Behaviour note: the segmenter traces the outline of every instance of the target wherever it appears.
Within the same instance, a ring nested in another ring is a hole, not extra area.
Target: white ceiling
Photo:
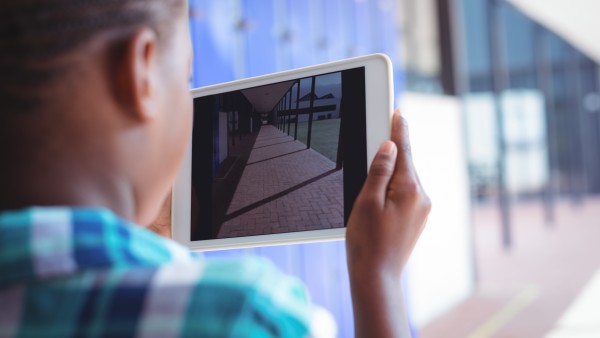
[[[589,57],[600,63],[600,0],[507,0],[525,13],[530,17],[551,30],[569,42]]]
[[[288,81],[275,84],[242,90],[242,94],[247,98],[254,107],[256,111],[261,113],[268,112],[273,108],[290,88],[293,85],[294,81]]]

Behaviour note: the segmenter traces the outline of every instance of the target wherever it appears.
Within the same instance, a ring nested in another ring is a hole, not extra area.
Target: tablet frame
[[[367,154],[367,168],[369,168],[373,158],[380,144],[389,139],[393,106],[393,76],[391,60],[384,54],[372,54],[358,57],[261,76],[194,89],[191,90],[192,99],[281,82],[362,67],[365,67],[365,83]],[[191,177],[192,157],[191,134],[190,139],[186,147],[185,154],[177,177],[173,187],[172,202],[172,239],[195,251],[202,251],[252,247],[339,240],[345,237],[346,227],[275,234],[193,241],[191,239]]]

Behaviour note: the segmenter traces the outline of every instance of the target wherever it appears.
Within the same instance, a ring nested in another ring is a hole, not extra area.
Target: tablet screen
[[[194,122],[192,138],[191,240],[196,241],[339,228],[345,226],[355,199],[366,177],[367,169],[365,71],[364,67],[351,69],[197,98],[194,99]]]

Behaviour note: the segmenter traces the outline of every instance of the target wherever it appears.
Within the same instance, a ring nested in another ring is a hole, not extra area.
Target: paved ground
[[[520,203],[513,208],[514,248],[508,252],[501,247],[497,209],[492,205],[475,207],[474,220],[478,275],[478,287],[472,297],[428,325],[421,332],[421,338],[484,337],[600,337],[600,298],[598,293],[600,278],[597,273],[600,269],[600,198],[586,200],[580,207],[564,200],[558,204],[555,224],[548,226],[544,221],[542,207],[537,203]]]
[[[339,227],[343,227],[343,170],[335,171],[335,163],[313,150],[283,133],[273,126],[262,127],[227,212],[226,219],[218,235],[219,238],[276,233],[291,231],[312,230]]]

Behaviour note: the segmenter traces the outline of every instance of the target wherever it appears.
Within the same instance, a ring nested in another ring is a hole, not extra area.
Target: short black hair
[[[50,83],[63,73],[64,69],[60,69],[53,61],[83,45],[98,34],[112,30],[116,31],[133,32],[137,27],[150,26],[155,30],[160,38],[165,35],[173,19],[185,6],[184,0],[9,0],[0,2],[0,116],[7,110],[28,110],[40,104],[34,93]]]

